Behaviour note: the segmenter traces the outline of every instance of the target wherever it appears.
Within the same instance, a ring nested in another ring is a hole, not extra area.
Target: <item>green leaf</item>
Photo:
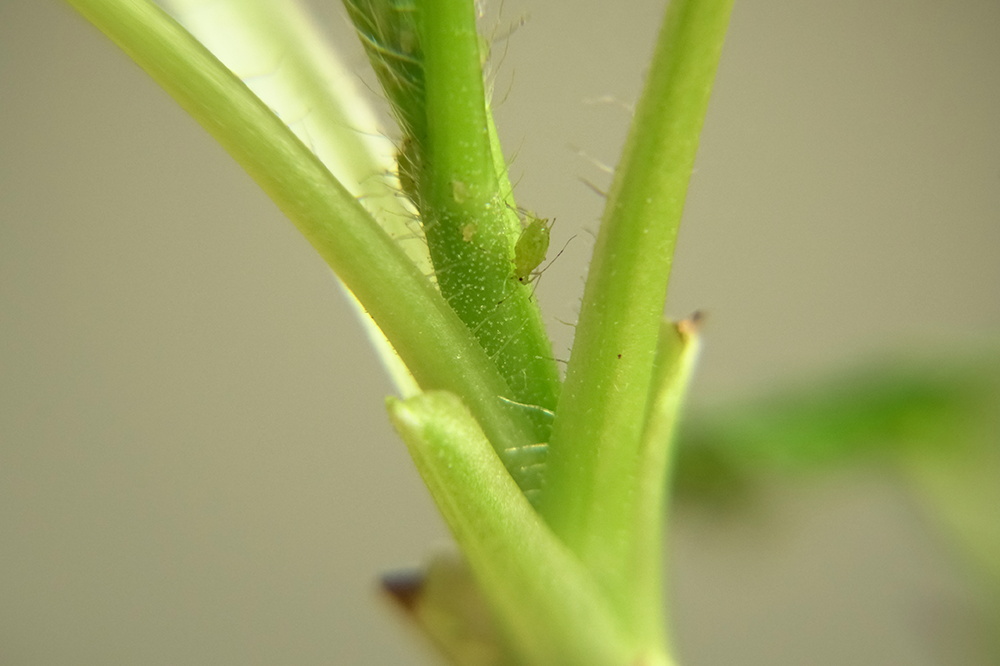
[[[987,424],[1000,406],[1000,362],[992,355],[969,362],[907,362],[866,368],[826,381],[814,381],[744,404],[693,415],[682,430],[676,489],[684,499],[696,500],[714,484],[703,474],[713,469],[729,478],[767,474],[796,475],[865,463],[886,465],[919,451],[946,451],[956,454],[969,451],[976,432]]]
[[[983,617],[985,642],[994,654],[1000,654],[1000,521],[1000,357],[993,351],[963,359],[912,360],[874,366],[825,382],[810,382],[770,397],[700,415],[688,421],[682,431],[675,487],[679,500],[687,504],[729,510],[751,507],[756,489],[778,479],[809,477],[847,468],[873,467],[903,478],[964,569],[973,574]]]

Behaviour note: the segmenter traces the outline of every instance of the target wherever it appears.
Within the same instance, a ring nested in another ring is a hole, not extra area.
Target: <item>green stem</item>
[[[616,600],[624,620],[641,642],[647,644],[663,644],[666,622],[663,610],[663,564],[665,507],[669,473],[674,456],[675,436],[683,405],[700,347],[694,323],[688,320],[677,324],[665,321],[662,325],[645,425],[636,462],[635,500],[630,533],[632,543],[627,546],[632,559],[624,564],[628,578]]]
[[[289,126],[310,148],[340,182],[357,197],[425,274],[432,271],[425,240],[416,233],[412,210],[398,194],[392,143],[379,129],[375,112],[359,92],[360,82],[322,33],[319,22],[296,0],[213,0],[209,9],[202,0],[160,0],[160,4],[238,77],[273,70],[266,76],[253,76],[243,82],[282,119],[300,119]]]
[[[368,213],[293,133],[234,75],[186,31],[152,3],[141,0],[70,0],[70,4],[112,39],[210,133],[262,187],[363,304],[396,349],[423,389],[446,389],[462,397],[499,450],[535,443],[530,422],[502,401],[501,396],[514,397],[494,365],[442,297]]]
[[[481,72],[479,42],[472,3],[467,0],[424,0],[419,2],[417,16],[424,56],[425,106],[427,125],[425,156],[429,162],[424,190],[441,209],[458,213],[482,214],[493,201],[497,188],[497,180],[493,165],[484,101],[485,95]]]
[[[411,452],[414,462],[467,560],[521,664],[533,666],[667,666],[666,656],[654,647],[629,641],[596,581],[570,550],[554,535],[507,474],[475,420],[455,396],[441,392],[429,392],[404,401],[389,398],[387,405],[391,418]]]
[[[476,31],[474,7],[470,0],[417,0],[412,3],[391,3],[380,0],[344,0],[404,134],[398,154],[400,178],[404,190],[418,208],[440,291],[496,364],[518,403],[544,408],[523,411],[533,423],[536,442],[547,442],[551,421],[544,410],[554,410],[560,387],[559,375],[537,303],[532,298],[532,289],[513,278],[514,245],[522,229],[516,213],[508,204],[511,190],[498,144],[494,143],[482,79],[480,41]]]
[[[607,202],[584,295],[573,351],[550,442],[548,487],[539,507],[555,530],[612,589],[624,589],[631,545],[637,481],[641,470],[636,469],[671,261],[688,183],[733,0],[671,0],[645,86]]]
[[[531,299],[532,290],[512,278],[513,246],[521,230],[515,214],[508,207],[497,175],[490,134],[491,121],[487,112],[474,7],[470,0],[421,0],[417,15],[423,50],[427,134],[422,145],[421,212],[440,290],[496,363],[520,402],[554,410],[559,390],[559,380],[551,348],[537,305]],[[537,419],[537,439],[546,442],[550,423],[548,419]]]

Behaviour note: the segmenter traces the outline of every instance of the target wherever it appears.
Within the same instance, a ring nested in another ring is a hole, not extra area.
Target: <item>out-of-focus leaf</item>
[[[913,451],[899,460],[899,468],[915,492],[918,502],[960,563],[975,579],[973,590],[982,620],[977,632],[995,660],[989,663],[1000,663],[1000,409],[995,409],[991,420],[987,419],[978,430],[949,448],[944,446]]]
[[[997,433],[990,442],[988,432],[995,424],[1000,408],[1000,356],[994,353],[971,361],[933,364],[925,362],[898,363],[857,372],[826,383],[812,383],[765,399],[708,414],[695,414],[682,428],[674,489],[681,501],[727,506],[750,491],[763,475],[796,475],[867,463],[889,465],[932,450],[958,456],[973,455],[980,446],[997,446]]]
[[[975,635],[982,637],[981,648],[1000,658],[1000,355],[996,351],[963,361],[913,362],[868,369],[825,384],[806,385],[794,391],[691,420],[683,427],[673,488],[682,504],[729,510],[752,506],[755,491],[773,480],[811,475],[852,466],[874,465],[903,479],[964,568],[974,577],[979,619]]]

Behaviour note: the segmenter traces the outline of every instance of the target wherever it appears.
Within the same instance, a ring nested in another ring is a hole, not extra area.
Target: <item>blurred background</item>
[[[379,594],[379,575],[419,564],[450,539],[383,410],[383,397],[393,391],[327,267],[233,161],[122,53],[67,6],[54,0],[3,0],[0,11],[0,664],[434,664],[434,657]],[[995,345],[1000,329],[1000,5],[993,0],[808,3],[768,0],[736,3],[688,199],[666,310],[674,317],[705,311],[705,349],[692,400],[696,413],[898,354],[943,355]],[[900,485],[874,471],[844,472],[769,487],[763,507],[734,517],[684,510],[674,516],[668,589],[683,666],[978,664],[969,627],[975,588]],[[552,247],[565,250],[538,285],[559,358],[566,357],[602,199],[580,181],[609,182],[591,160],[615,164],[664,8],[664,2],[507,2],[498,31],[528,18],[507,40],[496,76],[496,113],[520,204],[556,221]],[[317,20],[360,72],[367,65],[337,1],[317,6]]]

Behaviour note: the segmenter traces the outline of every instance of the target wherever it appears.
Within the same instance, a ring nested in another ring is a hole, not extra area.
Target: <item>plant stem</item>
[[[408,446],[415,463],[459,545],[514,652],[521,658],[517,663],[535,666],[629,666],[638,663],[660,666],[667,662],[661,652],[632,644],[608,604],[602,590],[581,562],[552,532],[505,471],[475,420],[456,396],[442,392],[428,392],[404,401],[387,399],[390,417]]]
[[[277,204],[371,314],[424,390],[445,389],[460,395],[499,449],[522,447],[536,441],[529,421],[501,401],[501,396],[513,397],[496,367],[434,287],[368,213],[293,133],[234,75],[186,31],[155,5],[144,0],[70,0],[70,4],[112,39],[194,117],[223,146]]]
[[[663,592],[664,508],[673,456],[673,444],[684,400],[697,359],[700,345],[693,320],[676,323],[663,321],[661,328],[645,425],[636,462],[635,502],[630,533],[629,552],[632,558],[626,565],[628,580],[618,600],[626,624],[642,644],[664,644],[666,619],[663,610]]]
[[[551,347],[536,304],[530,300],[531,290],[512,278],[512,250],[521,228],[500,189],[492,152],[474,8],[470,0],[420,0],[416,14],[423,48],[427,134],[422,145],[421,214],[439,285],[444,296],[494,360],[519,401],[553,410],[560,387]],[[540,420],[539,441],[546,441],[550,422]]]
[[[496,364],[519,403],[543,408],[523,412],[534,423],[536,443],[547,441],[551,422],[543,410],[554,410],[561,384],[550,345],[532,289],[513,278],[514,245],[522,229],[515,211],[509,206],[510,186],[488,112],[481,67],[480,40],[476,31],[474,6],[470,0],[422,0],[400,5],[378,0],[344,0],[404,134],[398,155],[400,177],[404,190],[418,207],[440,291]]]
[[[671,0],[645,86],[607,201],[585,290],[574,346],[550,442],[548,487],[539,508],[556,531],[610,589],[625,592],[627,583],[638,476],[637,464],[673,250],[700,134],[733,0]]]

